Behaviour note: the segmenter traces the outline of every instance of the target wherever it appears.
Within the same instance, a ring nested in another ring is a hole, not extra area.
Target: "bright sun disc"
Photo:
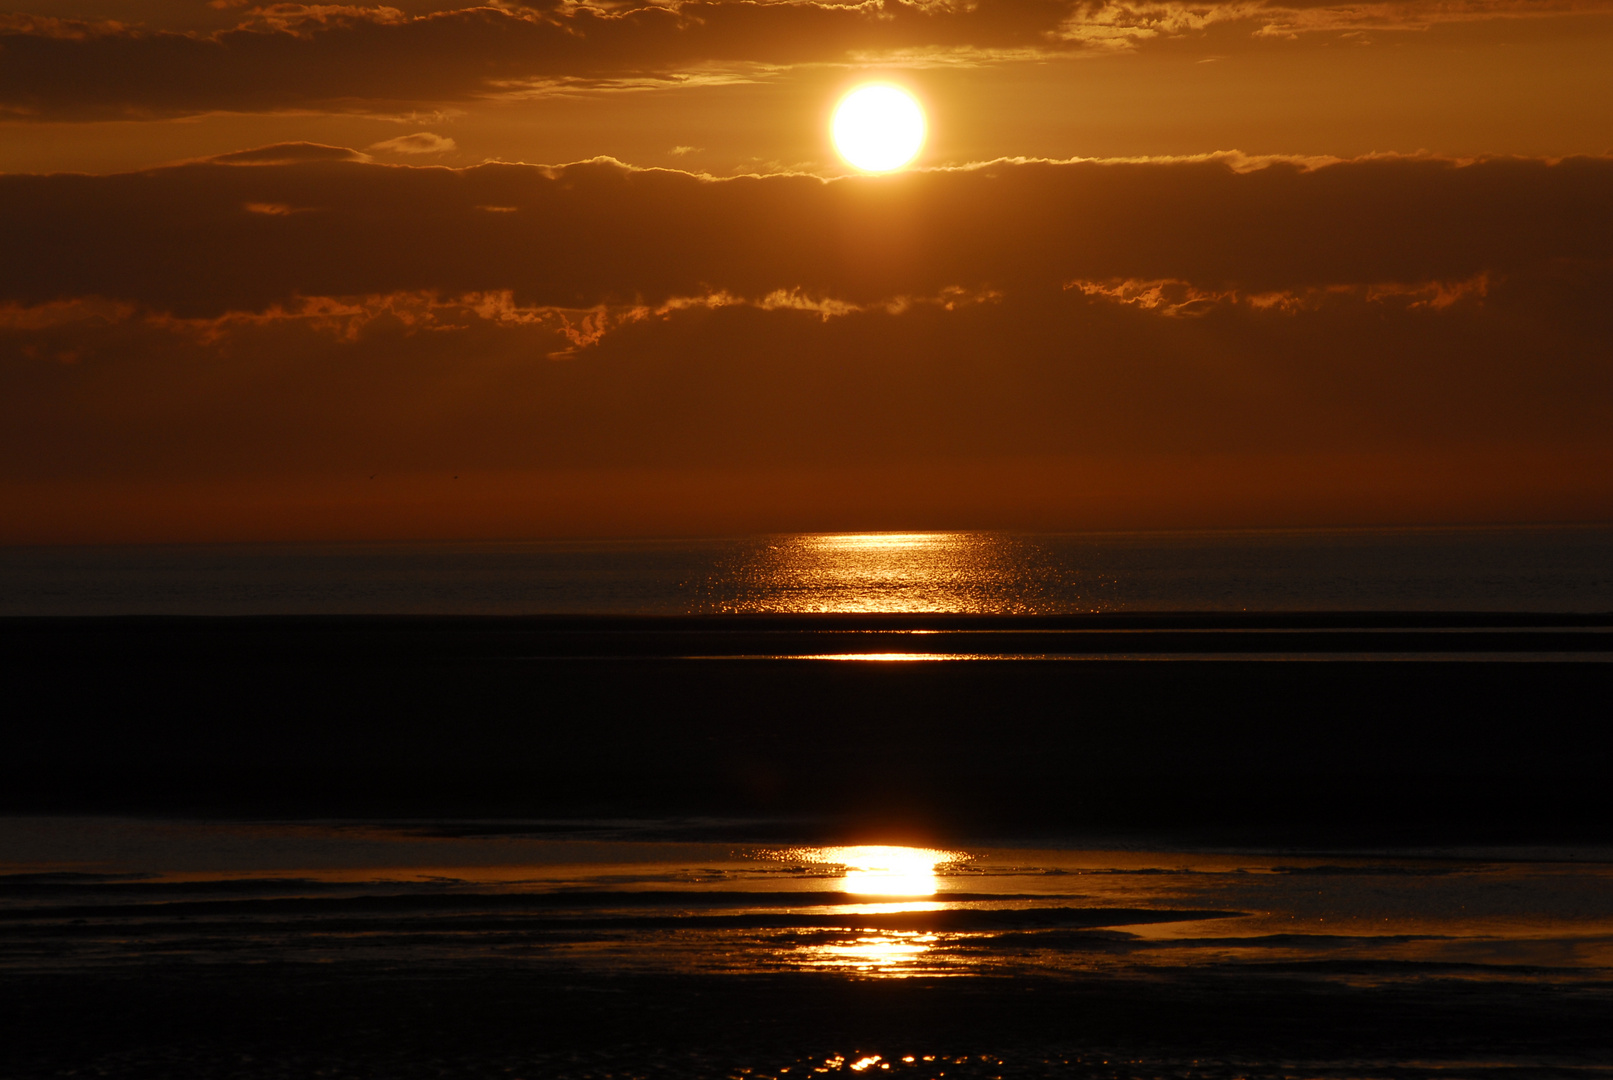
[[[841,100],[834,113],[831,129],[835,148],[853,167],[870,172],[885,172],[903,167],[915,158],[923,144],[926,133],[926,120],[922,109],[913,96],[895,85],[871,84],[854,89]]]

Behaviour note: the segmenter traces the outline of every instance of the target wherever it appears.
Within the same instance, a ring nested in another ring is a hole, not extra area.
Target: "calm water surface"
[[[1568,528],[1436,529],[1053,535],[985,533],[790,534],[736,539],[575,543],[218,546],[0,549],[0,614],[547,613],[680,614],[714,612],[928,612],[1053,614],[1110,611],[1613,611],[1613,526]]]

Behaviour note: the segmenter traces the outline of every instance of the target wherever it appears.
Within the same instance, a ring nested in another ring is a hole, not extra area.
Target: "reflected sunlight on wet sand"
[[[891,1072],[932,1080],[1081,1074],[1148,1079],[1189,1075],[1406,1077],[1427,1069],[1596,1069],[1613,975],[1613,851],[1585,849],[1332,854],[970,846],[969,851],[896,845],[749,845],[712,839],[713,822],[693,823],[702,840],[667,840],[679,822],[468,823],[460,822],[209,823],[103,818],[6,818],[0,831],[0,1001],[16,1015],[97,1007],[107,1016],[80,1050],[33,1050],[54,1068],[70,1056],[91,1071],[278,1077],[292,1058],[340,1077],[384,1065],[387,1075],[689,1078]],[[364,1031],[387,1031],[388,1046],[373,1046]],[[97,1057],[99,1030],[116,1050]]]

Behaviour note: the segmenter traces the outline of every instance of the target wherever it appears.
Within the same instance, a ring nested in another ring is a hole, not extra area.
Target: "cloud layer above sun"
[[[199,26],[189,10],[172,26],[156,6],[141,21],[25,14],[0,16],[0,116],[35,120],[186,116],[221,110],[239,112],[309,109],[344,111],[425,107],[579,89],[667,85],[762,73],[792,66],[877,61],[931,65],[978,64],[1160,47],[1174,43],[1420,32],[1436,25],[1613,14],[1609,0],[1459,0],[1453,3],[1285,3],[1250,0],[1095,2],[1088,0],[998,0],[976,4],[871,0],[859,3],[686,0],[679,3],[563,3],[404,10],[399,7],[281,3],[243,9],[227,2],[208,6],[216,17]]]

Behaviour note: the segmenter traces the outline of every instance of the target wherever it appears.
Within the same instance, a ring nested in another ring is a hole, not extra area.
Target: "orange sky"
[[[701,3],[359,7],[182,0],[39,0],[0,23],[0,542],[666,534],[836,528],[1098,528],[1608,519],[1613,506],[1613,2],[1293,3]],[[929,110],[932,137],[910,172],[852,176],[827,143],[827,118],[840,92],[875,77],[909,86]]]

